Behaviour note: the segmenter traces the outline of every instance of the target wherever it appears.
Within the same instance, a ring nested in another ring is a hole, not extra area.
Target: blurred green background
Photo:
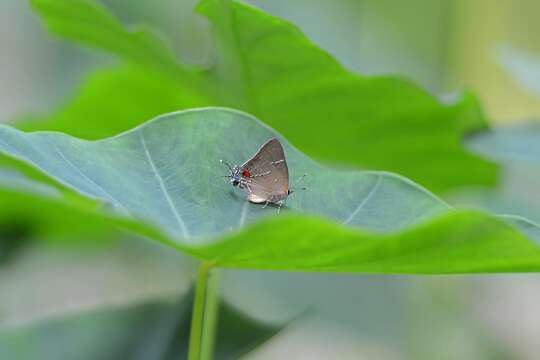
[[[537,335],[540,330],[540,314],[536,300],[540,294],[540,280],[534,275],[404,277],[284,273],[224,270],[221,292],[228,305],[267,325],[284,328],[245,358],[255,359],[537,359],[540,349]],[[364,74],[390,74],[408,78],[440,97],[468,88],[478,95],[490,120],[495,125],[540,117],[540,97],[514,78],[504,55],[512,48],[540,57],[540,3],[530,0],[489,2],[457,0],[369,1],[274,0],[251,2],[272,14],[290,20],[349,69]],[[189,290],[195,267],[192,260],[144,240],[119,235],[117,240],[98,247],[75,247],[60,243],[29,242],[0,263],[0,358],[10,358],[17,353],[21,358],[58,359],[58,350],[67,359],[119,358],[162,359],[166,351],[136,351],[133,344],[155,341],[143,331],[164,332],[172,325],[158,321],[164,305],[177,304]],[[44,113],[64,103],[90,71],[117,60],[51,38],[23,0],[3,0],[0,4],[0,121],[7,122],[27,114]],[[166,34],[187,63],[208,63],[210,40],[206,21],[191,11],[196,1],[176,0],[148,1],[106,0],[106,4],[126,23],[148,23]],[[536,187],[534,180],[522,193]],[[84,344],[73,350],[67,344]]]

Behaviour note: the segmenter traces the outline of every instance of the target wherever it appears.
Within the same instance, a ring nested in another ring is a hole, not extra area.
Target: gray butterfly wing
[[[245,177],[246,183],[246,189],[248,193],[248,200],[255,203],[270,202],[278,202],[286,198],[289,193],[289,178],[288,169],[283,148],[281,144],[277,138],[272,138],[262,145],[254,156],[241,166],[242,170],[248,170],[250,177]]]

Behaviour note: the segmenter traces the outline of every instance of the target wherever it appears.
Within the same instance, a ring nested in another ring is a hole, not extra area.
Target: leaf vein
[[[374,194],[378,188],[380,184],[382,176],[378,175],[377,179],[365,198],[362,200],[358,206],[351,214],[343,223],[344,224],[348,224],[358,213],[361,210]]]
[[[161,190],[168,204],[171,209],[176,220],[179,225],[183,235],[185,238],[189,238],[189,232],[185,223],[179,213],[166,187],[165,183],[156,166],[154,162],[151,154],[146,144],[143,134],[142,130],[138,131],[140,141],[148,161],[155,176],[158,181]]]

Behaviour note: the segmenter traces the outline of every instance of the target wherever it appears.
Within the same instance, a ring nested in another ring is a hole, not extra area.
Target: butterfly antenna
[[[304,178],[309,174],[305,173],[301,176],[293,183],[295,183],[294,187],[296,191],[296,189],[303,190],[308,190],[308,188],[306,187],[298,187],[297,189],[296,185],[297,185],[301,182],[302,182]]]
[[[225,161],[221,159],[219,160],[222,164],[226,165],[231,172],[233,171],[233,169],[228,162]]]

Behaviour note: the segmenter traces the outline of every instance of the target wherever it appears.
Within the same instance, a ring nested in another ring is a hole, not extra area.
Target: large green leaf
[[[98,141],[86,141],[63,134],[49,132],[25,133],[6,126],[0,127],[0,152],[27,161],[62,183],[88,196],[108,202],[118,215],[104,214],[104,219],[155,238],[197,257],[225,267],[318,271],[351,271],[393,273],[437,273],[499,271],[536,271],[540,269],[540,250],[533,240],[538,235],[535,226],[518,219],[514,223],[528,231],[526,235],[507,222],[483,214],[456,211],[417,185],[399,176],[384,172],[340,171],[320,166],[289,145],[280,135],[244,113],[220,108],[210,108],[175,113],[161,117],[116,137]],[[292,178],[307,172],[309,190],[293,193],[279,216],[276,209],[249,203],[220,176],[226,169],[220,167],[219,159],[223,158],[232,162],[243,162],[266,140],[274,135],[281,138],[286,151]],[[126,215],[139,219],[142,223],[122,217]],[[237,232],[252,224],[246,231]],[[266,221],[253,223],[267,217]]]
[[[228,182],[219,178],[227,169],[218,162],[223,158],[232,162],[242,162],[255,152],[260,145],[277,134],[248,115],[227,109],[210,108],[177,113],[162,117],[117,137],[93,142],[81,140],[62,134],[48,132],[27,134],[8,127],[0,127],[0,151],[30,162],[62,183],[90,197],[105,200],[117,209],[158,225],[173,237],[182,238],[184,242],[203,237],[208,237],[234,229],[259,218],[277,212],[272,208],[262,208],[244,201],[238,194],[232,194]],[[378,172],[342,172],[322,167],[300,153],[284,142],[292,179],[308,172],[309,192],[299,192],[288,200],[288,208],[300,212],[319,215],[375,231],[389,231],[403,229],[435,214],[446,211],[448,207],[421,188],[393,174]]]
[[[175,80],[183,89],[178,92],[197,93],[197,97],[213,105],[225,105],[250,112],[280,131],[306,153],[318,159],[401,173],[436,191],[441,191],[466,184],[492,185],[495,181],[496,166],[473,155],[460,145],[463,132],[485,128],[486,122],[473,97],[467,93],[456,104],[446,105],[411,83],[391,77],[363,77],[349,72],[328,54],[315,46],[293,25],[242,3],[228,0],[203,0],[197,10],[209,19],[212,26],[216,48],[213,65],[209,70],[189,70],[178,61],[172,61],[162,42],[148,34],[128,31],[99,5],[90,0],[30,0],[33,6],[53,32],[69,39],[112,52],[147,69],[161,72],[170,78],[165,89],[158,90],[158,95],[145,99],[163,112],[170,111],[170,103],[162,104],[153,98],[163,96],[167,99],[175,99],[176,88],[168,84]],[[84,112],[115,101],[117,109],[111,113],[103,112],[100,117],[102,124],[113,124],[82,133],[88,138],[112,135],[120,128],[129,129],[134,121],[143,122],[146,112],[131,118],[133,102],[128,100],[142,85],[114,93],[102,85],[96,96],[85,96],[87,89],[72,108],[70,120],[90,121],[87,116],[78,117],[78,111]],[[178,109],[200,105],[200,99],[194,102],[184,99],[176,104]],[[71,134],[81,134],[76,125],[63,128]],[[50,125],[45,122],[35,126],[45,129]],[[63,122],[52,119],[55,125]]]

